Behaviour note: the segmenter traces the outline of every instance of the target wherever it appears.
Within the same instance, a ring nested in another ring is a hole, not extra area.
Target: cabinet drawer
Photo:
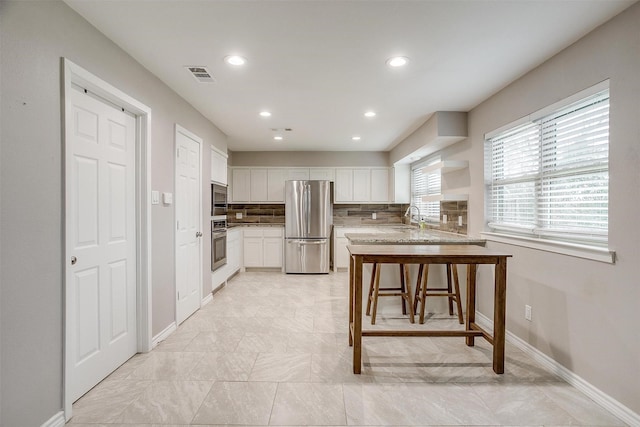
[[[263,231],[263,236],[266,237],[282,237],[283,235],[283,229],[279,227],[271,227],[269,228],[264,228]]]
[[[243,233],[244,237],[261,237],[263,236],[263,232],[261,228],[255,227],[248,227],[243,230]]]

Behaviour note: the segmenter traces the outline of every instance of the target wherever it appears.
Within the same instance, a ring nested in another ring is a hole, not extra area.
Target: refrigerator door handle
[[[305,224],[306,226],[305,235],[308,236],[310,235],[311,217],[310,211],[311,203],[311,196],[310,185],[306,184],[304,187],[304,192],[305,214]]]
[[[299,240],[287,239],[287,243],[289,244],[308,245],[319,245],[326,244],[326,239],[318,240]]]

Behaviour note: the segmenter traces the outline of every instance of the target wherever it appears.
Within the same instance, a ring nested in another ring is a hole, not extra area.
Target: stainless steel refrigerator
[[[309,180],[285,181],[285,273],[328,273],[330,262],[330,239],[332,227],[332,194],[331,181]]]

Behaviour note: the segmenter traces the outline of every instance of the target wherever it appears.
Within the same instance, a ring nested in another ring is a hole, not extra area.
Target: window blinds
[[[440,174],[424,174],[421,169],[440,161],[440,157],[428,159],[427,161],[421,162],[412,166],[411,177],[411,204],[416,206],[420,211],[421,216],[428,221],[434,221],[439,222],[440,212],[440,202],[423,202],[421,196],[439,194],[441,191],[441,178]],[[412,217],[417,214],[414,209],[411,211]]]
[[[607,89],[568,105],[553,112],[501,132],[487,139],[487,170],[491,172],[488,184],[488,225],[490,229],[569,241],[606,243],[608,226],[608,151],[609,129],[609,93]]]

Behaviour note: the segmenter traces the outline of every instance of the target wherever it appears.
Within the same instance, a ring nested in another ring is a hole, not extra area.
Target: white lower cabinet
[[[244,228],[243,235],[243,255],[245,268],[258,267],[283,268],[283,227],[265,227],[253,226]]]
[[[335,237],[334,262],[334,270],[338,269],[349,268],[349,255],[348,251],[346,247],[348,244],[348,239],[344,237]]]
[[[334,271],[338,269],[348,269],[349,265],[349,254],[346,247],[349,243],[348,239],[345,236],[345,234],[352,233],[375,233],[376,229],[372,228],[356,227],[342,227],[338,226],[334,228],[334,257],[333,261]]]
[[[242,231],[239,227],[234,229],[230,229],[227,233],[227,256],[228,276],[230,276],[237,272],[242,266]]]

